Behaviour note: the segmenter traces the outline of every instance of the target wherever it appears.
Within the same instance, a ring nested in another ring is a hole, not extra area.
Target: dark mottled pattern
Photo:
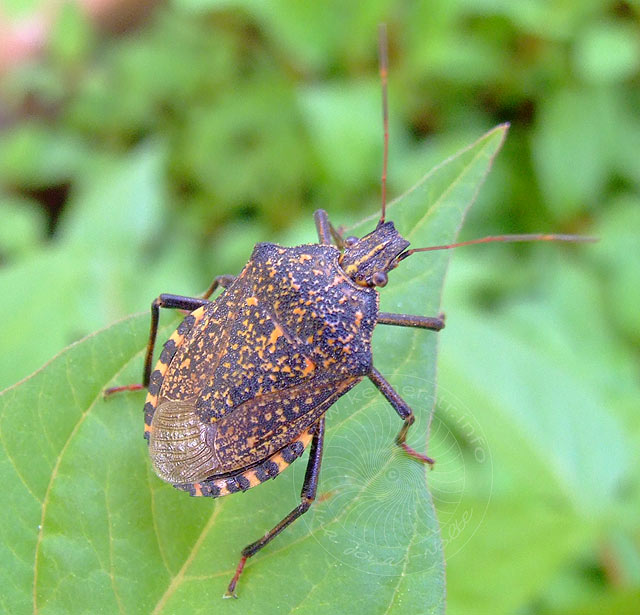
[[[226,480],[226,484],[227,488],[230,493],[234,493],[240,490],[240,487],[237,482],[237,478],[236,477],[232,477]]]
[[[174,357],[176,350],[176,345],[174,339],[169,339],[164,345],[163,350],[159,358],[161,362],[168,365]]]
[[[160,387],[163,381],[163,376],[161,372],[156,369],[151,374],[149,383],[148,388],[148,392],[152,395],[157,395],[160,389]]]
[[[314,423],[341,396],[371,370],[370,342],[378,307],[378,295],[375,289],[359,287],[346,276],[338,264],[339,251],[332,246],[310,245],[287,248],[264,243],[256,245],[250,261],[235,281],[218,299],[206,306],[204,318],[194,326],[192,317],[187,317],[177,331],[185,333],[184,341],[176,351],[159,393],[160,400],[192,400],[203,422],[216,422],[215,446],[220,461],[219,474],[242,469],[267,458],[290,443]]]
[[[250,483],[248,479],[244,476],[240,475],[235,478],[239,487],[242,491],[247,491],[250,487]]]
[[[270,477],[268,473],[264,467],[264,464],[260,464],[255,467],[254,471],[256,476],[260,482],[264,482],[270,478]]]
[[[203,496],[213,497],[217,497],[220,492],[220,488],[215,485],[210,483],[206,484],[204,482],[201,486],[201,491]]]
[[[153,404],[149,402],[146,402],[144,408],[143,407],[144,413],[144,419],[146,425],[150,425],[155,408]],[[145,439],[149,440],[149,432],[145,430],[144,435]]]
[[[180,324],[177,330],[178,334],[183,335],[189,332],[192,328],[194,324],[195,320],[192,315],[188,315]]]
[[[278,465],[273,462],[267,461],[262,466],[266,475],[270,478],[273,478],[277,476],[279,472]]]
[[[302,454],[304,448],[300,442],[295,443],[284,447],[281,452],[282,457],[287,464],[290,464]]]

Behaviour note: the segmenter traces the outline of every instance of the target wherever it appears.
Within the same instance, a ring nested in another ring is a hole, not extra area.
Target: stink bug
[[[162,294],[151,305],[151,329],[144,369],[143,384],[112,388],[108,392],[148,388],[144,412],[144,435],[147,440],[153,468],[160,478],[193,496],[220,497],[249,489],[275,477],[311,446],[299,504],[262,538],[245,547],[226,595],[235,597],[235,588],[246,561],[310,508],[316,496],[322,455],[326,413],[329,407],[364,378],[369,378],[403,421],[395,442],[414,460],[432,466],[435,461],[406,444],[407,433],[414,421],[413,410],[374,366],[370,342],[376,324],[437,330],[444,328],[443,317],[379,312],[379,288],[387,285],[389,272],[417,252],[495,241],[590,240],[572,235],[514,235],[487,237],[461,243],[412,249],[386,217],[386,183],[388,146],[387,73],[386,33],[381,26],[380,44],[384,137],[381,216],[374,230],[362,237],[341,237],[323,209],[314,213],[319,243],[290,247],[267,243],[257,244],[239,276],[217,276],[202,298]],[[190,312],[165,344],[155,368],[152,364],[160,308],[182,309]],[[225,291],[213,300],[209,299],[220,286]]]

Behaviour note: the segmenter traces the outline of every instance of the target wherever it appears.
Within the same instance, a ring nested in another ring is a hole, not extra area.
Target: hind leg
[[[247,560],[264,547],[281,532],[309,509],[316,497],[318,480],[322,457],[324,432],[324,416],[316,425],[310,451],[309,459],[301,492],[301,503],[295,508],[274,527],[261,538],[245,547],[241,553],[241,558],[237,566],[236,571],[228,587],[225,597],[236,597],[235,588]]]

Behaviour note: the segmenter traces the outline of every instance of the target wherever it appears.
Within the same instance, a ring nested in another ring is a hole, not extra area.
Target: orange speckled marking
[[[257,306],[258,304],[258,300],[256,297],[252,296],[246,299],[246,304],[249,306]]]
[[[301,287],[299,283],[297,283],[292,273],[288,271],[287,278],[288,276],[290,286],[296,291],[301,289]],[[274,308],[276,308],[276,304],[274,302]]]
[[[254,470],[252,470],[245,473],[245,477],[246,477],[250,484],[250,488],[254,487],[261,483],[256,474]]]
[[[146,401],[145,403],[151,403],[154,407],[155,408],[157,404],[158,400],[158,396],[156,395],[147,394]]]
[[[193,327],[203,319],[206,305],[201,307],[192,312],[191,315],[195,318]],[[154,367],[154,371],[160,372],[163,378],[168,371],[169,365],[160,360],[158,360]],[[184,335],[179,334],[176,329],[169,339],[174,341],[176,351],[184,341]],[[144,403],[150,403],[155,410],[158,403],[158,395],[152,395],[148,392]],[[151,426],[145,424],[145,432],[151,432],[152,430]],[[159,388],[160,388],[162,383],[161,382]]]
[[[184,336],[180,334],[176,330],[170,337],[169,339],[174,341],[176,347],[179,347],[182,342],[183,342]]]
[[[275,346],[276,343],[278,338],[284,335],[284,332],[282,328],[276,323],[274,323],[274,328],[272,332],[268,341],[268,345]]]
[[[302,371],[302,376],[306,376],[314,372],[316,368],[316,364],[311,360],[309,358],[305,357],[305,367]]]

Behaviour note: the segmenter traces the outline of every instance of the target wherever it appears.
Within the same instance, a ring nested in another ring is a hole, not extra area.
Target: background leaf
[[[101,393],[106,386],[138,379],[149,319],[144,315],[123,321],[70,347],[34,376],[1,394],[2,478],[8,494],[3,513],[3,565],[10,589],[3,600],[14,613],[32,605],[41,613],[98,609],[104,612],[207,612],[237,606],[220,599],[233,571],[240,548],[276,522],[295,505],[304,472],[302,461],[274,482],[244,494],[218,500],[190,498],[162,483],[152,474],[140,433],[142,394],[121,395],[105,401]],[[239,587],[243,608],[272,612],[333,612],[350,604],[354,590],[360,595],[358,608],[369,613],[384,604],[388,612],[444,612],[444,565],[441,541],[423,467],[402,455],[392,443],[401,423],[369,383],[364,383],[329,413],[328,441],[320,489],[324,495],[313,510],[249,563]],[[453,239],[504,138],[506,127],[499,127],[427,175],[420,184],[389,208],[389,215],[417,246]],[[424,450],[434,397],[436,335],[421,331],[394,331],[380,327],[374,337],[376,363],[403,395],[416,404],[418,419],[409,439]],[[436,314],[448,256],[441,252],[426,266],[415,257],[396,272],[385,294],[384,305],[419,314]],[[27,436],[21,426],[26,423],[39,426]]]

